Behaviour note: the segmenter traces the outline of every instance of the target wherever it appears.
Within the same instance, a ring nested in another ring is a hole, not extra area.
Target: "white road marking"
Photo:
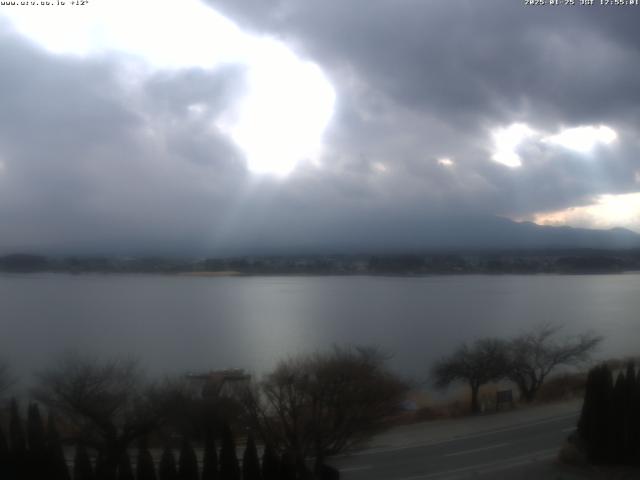
[[[483,451],[488,450],[499,448],[509,445],[509,443],[500,443],[502,444],[498,444],[477,448],[448,454],[442,455],[445,457],[450,457],[464,455]]]
[[[566,428],[560,431],[563,433],[566,433],[575,431],[576,429],[576,427],[569,427],[567,428]]]

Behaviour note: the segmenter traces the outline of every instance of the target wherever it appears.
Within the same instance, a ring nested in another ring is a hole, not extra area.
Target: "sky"
[[[636,32],[640,7],[558,6],[533,7],[515,0],[306,0],[90,0],[82,5],[53,1],[48,5],[0,5],[0,250],[93,253],[205,254],[329,246],[417,245],[429,231],[430,219],[493,215],[545,224],[600,228],[624,227],[640,231],[640,87],[640,37]]]

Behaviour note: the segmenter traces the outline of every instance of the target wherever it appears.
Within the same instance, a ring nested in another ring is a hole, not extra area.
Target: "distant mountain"
[[[320,237],[304,245],[291,242],[276,246],[272,253],[341,253],[350,254],[373,253],[400,253],[439,250],[485,250],[508,249],[518,250],[529,249],[601,249],[608,250],[640,248],[640,235],[628,229],[620,228],[604,230],[536,225],[531,222],[518,222],[502,217],[483,215],[424,217],[418,222],[413,219],[385,219],[384,223],[364,222],[359,225],[340,226],[324,237]]]
[[[314,223],[313,216],[304,225],[290,225],[286,223],[266,223],[258,228],[248,229],[215,244],[194,246],[187,243],[181,247],[161,248],[155,243],[134,246],[120,243],[109,248],[89,247],[75,248],[71,245],[64,249],[48,250],[44,248],[25,254],[6,255],[13,252],[0,252],[0,269],[6,271],[40,270],[51,259],[78,257],[80,262],[78,269],[102,269],[105,263],[112,264],[114,259],[130,258],[139,259],[154,257],[161,259],[162,269],[173,269],[172,261],[181,259],[255,256],[342,255],[415,254],[444,251],[448,252],[504,250],[555,250],[586,249],[607,250],[640,249],[640,235],[628,229],[616,228],[605,230],[540,225],[530,222],[518,222],[502,217],[487,215],[421,215],[415,212],[409,212],[402,215],[397,212],[380,212],[376,215],[364,215],[337,221]],[[135,267],[146,271],[149,266],[139,265]],[[154,259],[151,263],[156,269],[158,262]]]
[[[502,217],[483,215],[434,216],[430,214],[418,219],[416,215],[408,215],[404,218],[382,215],[378,218],[363,217],[347,222],[325,226],[310,233],[306,231],[297,235],[289,231],[283,226],[277,234],[270,236],[253,235],[235,241],[232,248],[226,248],[216,252],[211,252],[210,256],[279,255],[320,255],[341,254],[352,255],[417,253],[435,251],[516,250],[569,249],[591,249],[612,250],[640,248],[640,235],[630,230],[619,228],[604,230],[539,225],[529,222],[518,222]]]
[[[183,258],[144,255],[132,256],[45,256],[23,253],[0,256],[0,272],[29,272],[46,271],[79,273],[88,272],[108,272],[183,273],[234,272],[243,274],[348,274],[517,273],[590,273],[640,271],[640,234],[621,228],[602,230],[538,225],[530,222],[518,222],[495,216],[426,217],[419,222],[394,218],[384,224],[363,222],[350,228],[333,228],[328,236],[316,235],[313,242],[297,243],[290,237],[276,241],[239,245],[233,254],[214,252],[204,258],[186,254]]]
[[[517,222],[501,217],[478,217],[440,219],[433,222],[431,232],[425,231],[425,247],[440,248],[456,248],[467,249],[471,248],[490,249],[547,249],[570,248],[620,249],[636,248],[640,247],[640,235],[628,229],[616,228],[605,230],[540,225],[530,222]]]

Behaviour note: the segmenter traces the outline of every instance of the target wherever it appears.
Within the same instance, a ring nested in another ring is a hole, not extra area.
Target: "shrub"
[[[271,444],[266,444],[264,450],[262,460],[262,476],[263,480],[279,480],[280,476],[280,461]]]
[[[625,373],[619,372],[614,386],[612,372],[607,365],[601,365],[591,370],[588,374],[584,402],[578,425],[578,434],[586,452],[588,460],[592,463],[601,464],[632,464],[637,463],[639,450],[638,443],[640,428],[639,423],[640,415],[639,411],[640,385],[633,365],[628,366]]]
[[[50,412],[48,417],[47,426],[47,454],[51,472],[49,478],[51,480],[70,480],[70,475],[69,473],[56,424],[55,416]]]
[[[94,480],[94,474],[90,459],[86,450],[84,446],[78,444],[76,447],[74,459],[74,474],[73,476],[74,480]]]
[[[45,478],[48,473],[47,455],[45,430],[38,406],[35,404],[31,404],[28,409],[27,426],[28,449],[27,458],[29,475],[34,478]]]
[[[218,465],[218,458],[216,448],[215,439],[212,433],[208,432],[206,436],[203,463],[202,480],[216,480],[219,478]]]
[[[178,480],[178,474],[177,470],[174,456],[172,451],[168,446],[163,452],[161,458],[159,468],[159,480]]]
[[[19,412],[17,401],[12,398],[10,410],[10,417],[9,432],[11,452],[15,460],[19,462],[23,462],[26,456],[26,441],[23,424]]]
[[[220,478],[224,480],[240,480],[241,475],[236,454],[235,443],[232,432],[228,424],[224,426],[223,431],[222,444],[220,454]]]
[[[249,434],[243,457],[242,469],[243,475],[243,480],[260,480],[260,466],[256,446],[253,437],[253,435]]]
[[[198,464],[196,454],[190,442],[185,438],[182,443],[179,460],[179,476],[180,480],[198,480]]]
[[[146,439],[142,438],[140,441],[138,447],[138,452],[136,470],[136,474],[137,480],[156,480],[156,475],[154,461],[147,447]]]
[[[121,457],[118,466],[118,473],[117,480],[135,480],[132,469],[131,465],[130,458],[126,450]]]

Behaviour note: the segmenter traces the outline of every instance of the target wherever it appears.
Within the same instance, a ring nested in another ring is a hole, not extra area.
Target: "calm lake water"
[[[273,366],[276,361],[288,355],[348,343],[378,344],[394,354],[392,368],[417,378],[425,378],[431,361],[449,352],[460,342],[487,335],[510,336],[547,320],[564,326],[567,334],[593,329],[606,337],[599,356],[640,354],[640,275],[541,276],[436,276],[415,278],[399,277],[184,277],[180,276],[31,274],[27,275],[0,275],[0,356],[10,359],[14,371],[22,376],[45,367],[58,352],[70,348],[110,355],[131,354],[140,358],[150,373],[206,370],[214,368],[239,367],[260,373]]]

